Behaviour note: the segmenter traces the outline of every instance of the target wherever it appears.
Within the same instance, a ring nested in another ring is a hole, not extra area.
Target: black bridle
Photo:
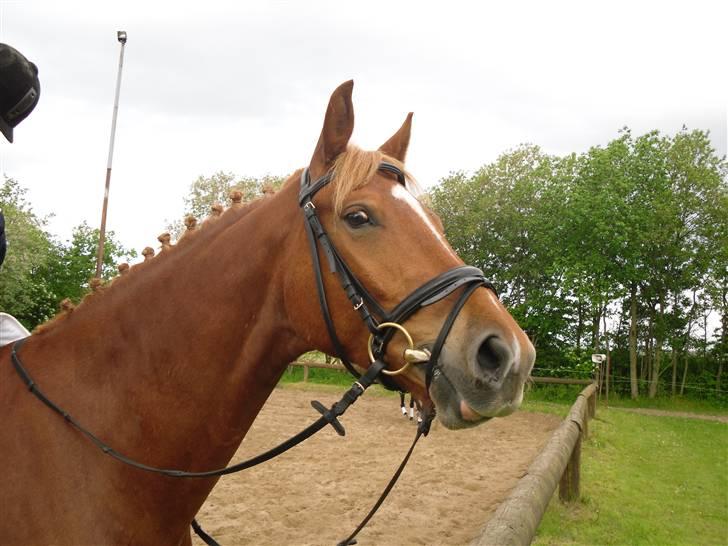
[[[481,270],[471,266],[460,266],[444,272],[414,290],[389,312],[384,309],[356,277],[336,248],[319,220],[313,200],[317,193],[333,180],[333,172],[329,172],[311,183],[309,170],[305,169],[301,175],[299,203],[306,219],[306,227],[320,305],[326,326],[337,355],[345,366],[355,377],[360,376],[351,363],[338,336],[328,307],[318,249],[319,244],[329,265],[329,271],[336,274],[345,293],[373,337],[372,350],[375,361],[384,359],[387,345],[397,330],[390,328],[382,330],[379,325],[386,323],[403,324],[419,310],[441,300],[459,288],[464,288],[445,321],[431,350],[431,356],[427,362],[425,376],[428,391],[442,349],[454,322],[463,306],[476,289],[481,286],[495,291],[492,283],[486,280]],[[406,186],[405,174],[399,167],[387,162],[381,162],[378,170],[394,175],[400,185]],[[391,389],[402,390],[389,382],[385,372],[379,378],[385,386]]]
[[[306,220],[305,225],[310,247],[319,301],[326,326],[337,354],[346,368],[358,379],[339,401],[328,408],[318,401],[311,401],[312,406],[322,415],[319,419],[294,436],[262,454],[225,468],[195,472],[155,467],[141,463],[115,450],[86,428],[70,414],[43,393],[23,365],[18,353],[27,338],[14,342],[11,352],[12,365],[30,392],[44,404],[59,415],[106,454],[134,468],[175,478],[208,478],[234,473],[267,461],[299,444],[329,424],[342,436],[346,433],[338,419],[377,379],[389,388],[402,390],[388,379],[386,373],[397,373],[386,369],[385,355],[387,345],[397,330],[405,330],[400,325],[414,315],[418,310],[438,302],[459,288],[463,289],[442,326],[426,363],[426,390],[430,386],[441,350],[456,318],[470,296],[481,286],[496,291],[478,268],[467,266],[460,266],[447,271],[430,280],[405,297],[395,308],[387,312],[358,280],[339,253],[320,222],[313,200],[317,192],[333,180],[333,173],[328,173],[311,184],[308,168],[302,172],[299,202]],[[319,243],[327,260],[330,272],[336,274],[345,293],[371,334],[370,345],[372,361],[366,371],[360,376],[348,358],[335,329],[328,306],[318,251]],[[341,545],[355,544],[354,538],[374,514],[396,482],[408,461],[419,438],[428,433],[434,412],[424,415],[411,447],[381,496],[358,527]],[[406,185],[405,175],[397,166],[383,161],[378,170],[395,175],[399,184]],[[192,528],[208,545],[219,546],[193,519]],[[398,327],[382,329],[382,325],[393,324]]]

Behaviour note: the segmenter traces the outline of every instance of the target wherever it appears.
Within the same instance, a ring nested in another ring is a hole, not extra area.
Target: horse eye
[[[349,226],[353,228],[358,228],[363,226],[369,223],[369,216],[364,210],[358,210],[353,212],[346,214],[345,219]]]

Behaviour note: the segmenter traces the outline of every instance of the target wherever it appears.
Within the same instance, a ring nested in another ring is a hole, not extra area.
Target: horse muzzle
[[[446,346],[442,352],[430,386],[430,395],[437,408],[438,417],[445,427],[452,429],[468,428],[481,424],[494,417],[501,417],[513,413],[522,403],[524,385],[531,371],[535,357],[535,351],[531,343],[525,337],[521,340],[514,338],[510,343],[499,333],[489,333],[481,336],[463,350]]]

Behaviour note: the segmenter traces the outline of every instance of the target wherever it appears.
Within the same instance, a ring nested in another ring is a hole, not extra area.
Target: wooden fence
[[[525,476],[521,479],[505,501],[500,505],[479,536],[472,542],[471,546],[518,546],[530,544],[557,485],[559,486],[559,496],[562,501],[569,502],[576,500],[579,496],[580,478],[580,462],[582,438],[586,438],[588,434],[588,421],[595,416],[597,385],[593,382],[581,392],[566,418],[552,435],[545,447],[529,467]]]
[[[318,362],[314,361],[294,361],[289,364],[289,366],[302,366],[304,369],[303,381],[307,383],[309,376],[309,371],[311,368],[320,369],[328,369],[340,371],[347,371],[345,367],[341,364],[333,363]]]

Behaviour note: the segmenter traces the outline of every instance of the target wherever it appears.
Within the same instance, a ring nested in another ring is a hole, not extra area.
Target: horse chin
[[[522,400],[522,386],[519,390],[518,395],[511,400],[499,403],[497,393],[474,393],[472,388],[456,388],[455,383],[446,372],[438,369],[435,373],[430,388],[430,395],[436,407],[438,419],[445,427],[452,430],[470,428],[480,425],[495,417],[502,417],[510,414],[517,410]],[[479,399],[479,403],[472,402]]]

